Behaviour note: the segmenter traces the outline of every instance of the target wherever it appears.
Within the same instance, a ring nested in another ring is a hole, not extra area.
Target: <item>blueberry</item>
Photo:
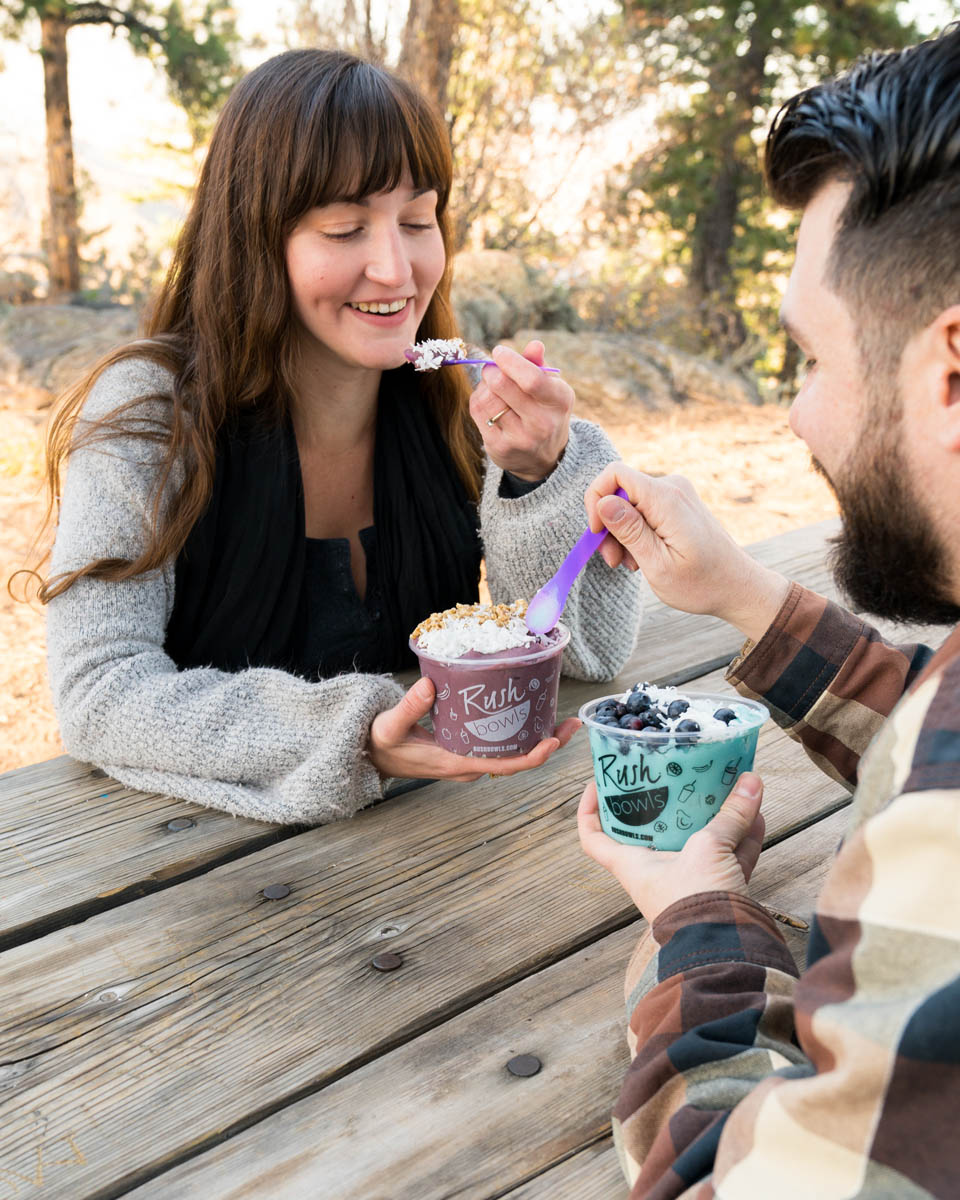
[[[628,712],[637,715],[650,708],[651,704],[649,697],[644,692],[631,692],[627,698],[625,706]]]
[[[628,724],[624,727],[636,731],[642,730],[645,726],[643,717],[639,715],[635,715],[630,718]]]
[[[642,727],[656,730],[660,730],[664,728],[664,722],[661,714],[654,711],[647,711],[639,716],[639,720],[643,722]]]
[[[690,719],[686,719],[679,722],[675,728],[675,732],[690,733],[697,733],[701,731],[701,727],[697,721]]]
[[[675,719],[683,714],[689,707],[689,702],[682,699],[676,699],[669,704],[667,711],[667,716],[671,719]]]
[[[629,713],[625,713],[618,719],[618,723],[621,728],[628,728],[632,727],[632,722],[636,719],[634,715]]]
[[[720,708],[713,713],[714,718],[727,724],[738,718],[736,714],[731,708]]]

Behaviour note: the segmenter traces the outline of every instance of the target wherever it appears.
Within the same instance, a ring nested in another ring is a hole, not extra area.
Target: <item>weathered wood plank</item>
[[[631,920],[634,914],[617,884],[579,852],[573,814],[585,775],[586,738],[579,738],[537,773],[470,785],[438,784],[323,829],[312,830],[168,889],[4,953],[0,964],[0,1171],[26,1171],[37,1151],[36,1121],[41,1114],[49,1144],[73,1137],[84,1159],[69,1171],[69,1195],[129,1186],[195,1146],[281,1106]],[[794,765],[782,782],[784,800],[770,811],[772,838],[790,822],[837,803],[837,791],[793,747]],[[395,947],[406,959],[402,969],[386,976],[370,968],[374,954]],[[277,882],[291,887],[287,899],[266,901],[261,889]],[[36,1195],[62,1196],[64,1185],[52,1176]],[[130,1162],[130,1129],[137,1129],[138,1161]]]
[[[0,950],[43,933],[47,928],[80,919],[160,888],[173,878],[184,878],[299,831],[254,821],[237,820],[230,815],[163,796],[135,791],[67,756],[0,776]]]
[[[619,1164],[612,1138],[608,1136],[510,1191],[502,1194],[501,1200],[613,1200],[627,1195],[627,1186]]]
[[[604,1156],[598,1173],[593,1142],[609,1128],[609,1115],[629,1059],[625,1046],[622,980],[629,953],[644,923],[640,921],[541,971],[197,1157],[161,1175],[133,1193],[131,1200],[158,1200],[167,1196],[228,1200],[292,1200],[321,1194],[325,1200],[350,1200],[358,1196],[387,1200],[429,1200],[453,1195],[478,1200],[492,1196],[585,1196],[579,1184],[609,1178],[609,1156]],[[762,855],[752,893],[770,906],[811,913],[844,819],[839,813]],[[504,1064],[515,1054],[534,1054],[543,1065],[532,1078],[512,1078]],[[575,1152],[578,1161],[552,1165]]]
[[[160,796],[135,792],[66,756],[0,775],[0,950],[169,885],[295,831],[240,818]],[[618,680],[606,686],[564,680],[559,701],[562,714],[567,716],[598,691],[617,690],[641,677],[659,680],[669,676],[693,677],[719,660],[727,661],[739,646],[739,635],[721,621],[678,613],[652,601],[648,609],[635,652]],[[824,545],[836,522],[822,522],[757,544],[752,549],[756,557],[821,590],[830,587],[824,562]],[[193,820],[195,825],[175,834],[166,827],[175,817]]]

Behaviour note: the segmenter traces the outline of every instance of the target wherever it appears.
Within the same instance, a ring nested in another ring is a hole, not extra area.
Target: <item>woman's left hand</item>
[[[488,455],[495,464],[522,479],[531,481],[545,479],[556,466],[567,444],[570,420],[575,397],[573,389],[558,375],[541,371],[545,347],[538,341],[530,341],[521,355],[506,346],[496,346],[491,355],[497,365],[484,368],[481,382],[470,398],[470,412],[479,429]]]

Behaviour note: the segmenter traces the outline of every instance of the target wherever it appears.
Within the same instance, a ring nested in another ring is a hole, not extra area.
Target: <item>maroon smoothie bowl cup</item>
[[[492,758],[524,754],[554,732],[562,655],[571,634],[560,623],[535,645],[517,647],[486,654],[472,652],[454,659],[420,650],[415,637],[410,639],[411,649],[418,655],[422,676],[432,679],[437,693],[432,712],[435,742],[452,753]]]

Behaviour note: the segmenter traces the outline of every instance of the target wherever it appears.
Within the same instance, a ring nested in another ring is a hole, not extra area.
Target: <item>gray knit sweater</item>
[[[128,786],[173,795],[235,814],[269,821],[319,823],[350,815],[382,794],[383,782],[364,750],[375,714],[398,702],[403,689],[387,675],[349,674],[313,683],[275,668],[250,668],[233,674],[210,668],[178,669],[163,649],[174,594],[174,562],[159,571],[120,583],[83,578],[48,605],[47,636],[50,680],[64,745],[70,754],[97,765]],[[583,494],[588,483],[616,454],[602,430],[587,422],[574,419],[566,452],[552,475],[537,490],[515,500],[498,497],[501,470],[488,462],[480,511],[489,585],[494,602],[530,596],[549,578],[585,526]],[[71,456],[51,565],[53,574],[75,569],[99,557],[135,557],[144,543],[158,446],[134,435],[75,450]],[[564,672],[580,679],[601,680],[615,675],[631,653],[640,616],[639,579],[622,568],[612,571],[595,555],[572,591],[563,616],[573,635],[564,658]],[[86,402],[82,417],[95,420],[137,396],[170,392],[170,374],[146,360],[125,360],[104,371]],[[146,410],[161,426],[167,422],[168,406],[156,400]]]

